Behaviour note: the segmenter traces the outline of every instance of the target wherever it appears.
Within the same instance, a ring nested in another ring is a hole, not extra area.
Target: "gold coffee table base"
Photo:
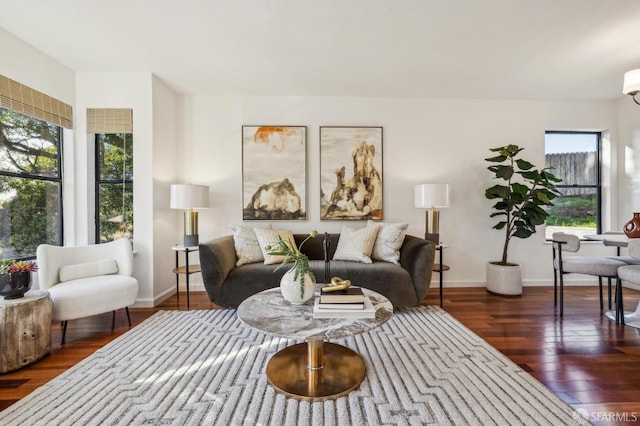
[[[299,400],[312,401],[321,401],[338,398],[357,388],[364,378],[366,369],[361,356],[352,350],[341,345],[330,343],[325,343],[321,340],[310,339],[307,343],[292,345],[278,352],[268,362],[266,372],[269,383],[280,393]]]

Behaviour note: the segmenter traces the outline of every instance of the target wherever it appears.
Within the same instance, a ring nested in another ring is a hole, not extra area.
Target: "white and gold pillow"
[[[292,231],[288,230],[278,230],[255,228],[254,231],[257,237],[262,254],[264,257],[264,264],[271,264],[280,263],[284,261],[286,257],[278,255],[274,256],[267,254],[268,250],[264,247],[270,246],[277,250],[278,244],[277,237],[280,236],[285,242],[293,244],[295,247],[295,243]]]
[[[376,260],[385,261],[390,263],[399,264],[400,254],[400,248],[404,241],[408,226],[406,223],[380,223],[369,220],[366,226],[379,226],[379,228],[375,242],[372,250],[371,259]]]
[[[242,225],[230,225],[229,228],[233,233],[234,245],[237,257],[236,267],[246,264],[260,262],[265,260],[256,235],[254,231],[254,227]],[[262,226],[262,228],[271,229],[271,224]]]
[[[379,228],[377,225],[356,229],[345,226],[342,228],[335,253],[333,257],[334,260],[343,260],[360,262],[365,263],[372,263],[371,254]]]

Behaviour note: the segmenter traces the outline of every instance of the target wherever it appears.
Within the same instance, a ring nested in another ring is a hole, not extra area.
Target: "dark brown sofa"
[[[352,284],[373,290],[387,297],[395,307],[417,305],[426,295],[430,285],[435,253],[435,244],[412,235],[406,235],[400,250],[400,265],[378,261],[368,264],[357,262],[334,260],[329,261],[330,273],[325,279],[325,266],[324,241],[327,236],[329,240],[328,258],[332,259],[340,234],[321,234],[305,243],[302,250],[310,259],[310,266],[319,284],[334,276],[351,280]],[[244,299],[261,291],[279,286],[281,277],[289,269],[285,266],[274,272],[277,265],[266,265],[262,262],[236,266],[237,257],[235,252],[233,236],[229,235],[199,245],[200,262],[205,288],[211,301],[221,308],[237,308]],[[295,241],[298,247],[309,234],[294,234]]]

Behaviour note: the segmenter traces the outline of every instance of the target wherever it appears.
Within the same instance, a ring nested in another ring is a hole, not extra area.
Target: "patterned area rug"
[[[366,377],[359,388],[337,400],[311,403],[288,399],[272,390],[265,376],[266,361],[276,352],[294,342],[272,337],[243,325],[232,310],[190,311],[161,311],[18,402],[0,413],[0,425],[110,425],[114,424],[189,425],[414,425],[418,424],[467,425],[491,424],[504,425],[558,425],[587,424],[586,420],[537,381],[441,309],[431,307],[399,308],[386,324],[367,333],[336,341],[360,353],[367,364]]]

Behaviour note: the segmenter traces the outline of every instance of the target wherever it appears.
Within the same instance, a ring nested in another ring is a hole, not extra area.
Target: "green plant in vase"
[[[12,261],[14,260],[2,260],[0,263],[0,295],[7,299],[21,298],[31,287],[31,273],[39,270],[36,261],[32,260]]]
[[[315,277],[310,268],[308,256],[300,251],[306,241],[317,236],[317,231],[313,230],[303,241],[298,249],[293,241],[284,241],[279,235],[277,238],[277,246],[266,246],[265,248],[268,254],[272,256],[284,256],[283,262],[274,269],[274,272],[278,270],[285,265],[293,262],[292,270],[293,276],[293,280],[300,283],[300,299],[305,299],[305,276],[309,276],[313,284],[316,282]]]

